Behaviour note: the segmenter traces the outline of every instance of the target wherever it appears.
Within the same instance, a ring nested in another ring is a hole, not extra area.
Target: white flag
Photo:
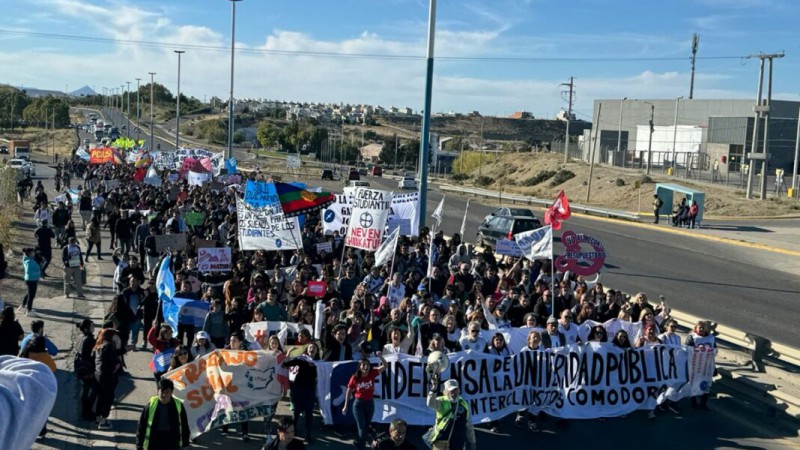
[[[530,251],[528,259],[532,261],[536,259],[552,259],[553,255],[552,232],[552,228],[550,225],[534,230],[535,234],[535,239],[531,244]]]
[[[375,253],[375,260],[374,267],[381,267],[387,263],[392,258],[395,253],[399,235],[399,227],[393,231],[387,240],[382,243]]]
[[[432,214],[432,218],[436,219],[437,224],[437,228],[441,226],[442,219],[442,215],[445,197],[443,196],[439,204]]]
[[[465,210],[460,230],[460,233],[463,243],[466,230],[466,226],[467,216],[470,202],[469,198],[466,204],[465,209]]]

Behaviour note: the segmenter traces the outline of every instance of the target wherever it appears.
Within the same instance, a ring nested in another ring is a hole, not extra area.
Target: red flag
[[[545,214],[545,224],[551,225],[554,230],[559,230],[561,227],[561,221],[567,220],[571,216],[571,212],[568,199],[563,190],[559,194],[554,202]]]

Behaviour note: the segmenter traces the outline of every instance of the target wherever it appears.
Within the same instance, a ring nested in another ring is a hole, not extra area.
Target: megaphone
[[[448,369],[450,365],[449,358],[446,354],[440,351],[433,351],[428,355],[427,360],[427,364],[426,369],[427,373],[431,376],[437,376],[444,372]]]

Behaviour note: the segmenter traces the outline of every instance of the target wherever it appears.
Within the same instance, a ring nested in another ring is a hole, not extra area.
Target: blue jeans
[[[131,345],[136,345],[138,341],[138,336],[140,331],[142,327],[142,318],[137,316],[135,320],[131,324],[131,337],[130,341]],[[146,336],[144,336],[142,341],[146,342]]]
[[[374,412],[374,400],[364,400],[356,398],[353,403],[353,413],[356,423],[358,431],[358,437],[356,441],[356,446],[359,450],[363,450],[365,448],[368,437],[370,426]]]

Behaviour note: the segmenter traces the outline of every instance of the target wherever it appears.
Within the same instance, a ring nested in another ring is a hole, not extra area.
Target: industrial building
[[[756,100],[690,99],[673,99],[607,99],[594,101],[592,129],[584,132],[581,158],[588,161],[593,157],[596,162],[628,167],[644,167],[650,159],[653,169],[675,166],[678,170],[709,170],[713,166],[717,167],[720,174],[743,171],[743,154],[751,151]],[[800,102],[773,100],[769,111],[767,151],[769,157],[767,174],[779,168],[791,174],[794,157]],[[765,121],[762,117],[759,121],[757,153],[762,152]],[[651,143],[651,114],[653,122]]]

